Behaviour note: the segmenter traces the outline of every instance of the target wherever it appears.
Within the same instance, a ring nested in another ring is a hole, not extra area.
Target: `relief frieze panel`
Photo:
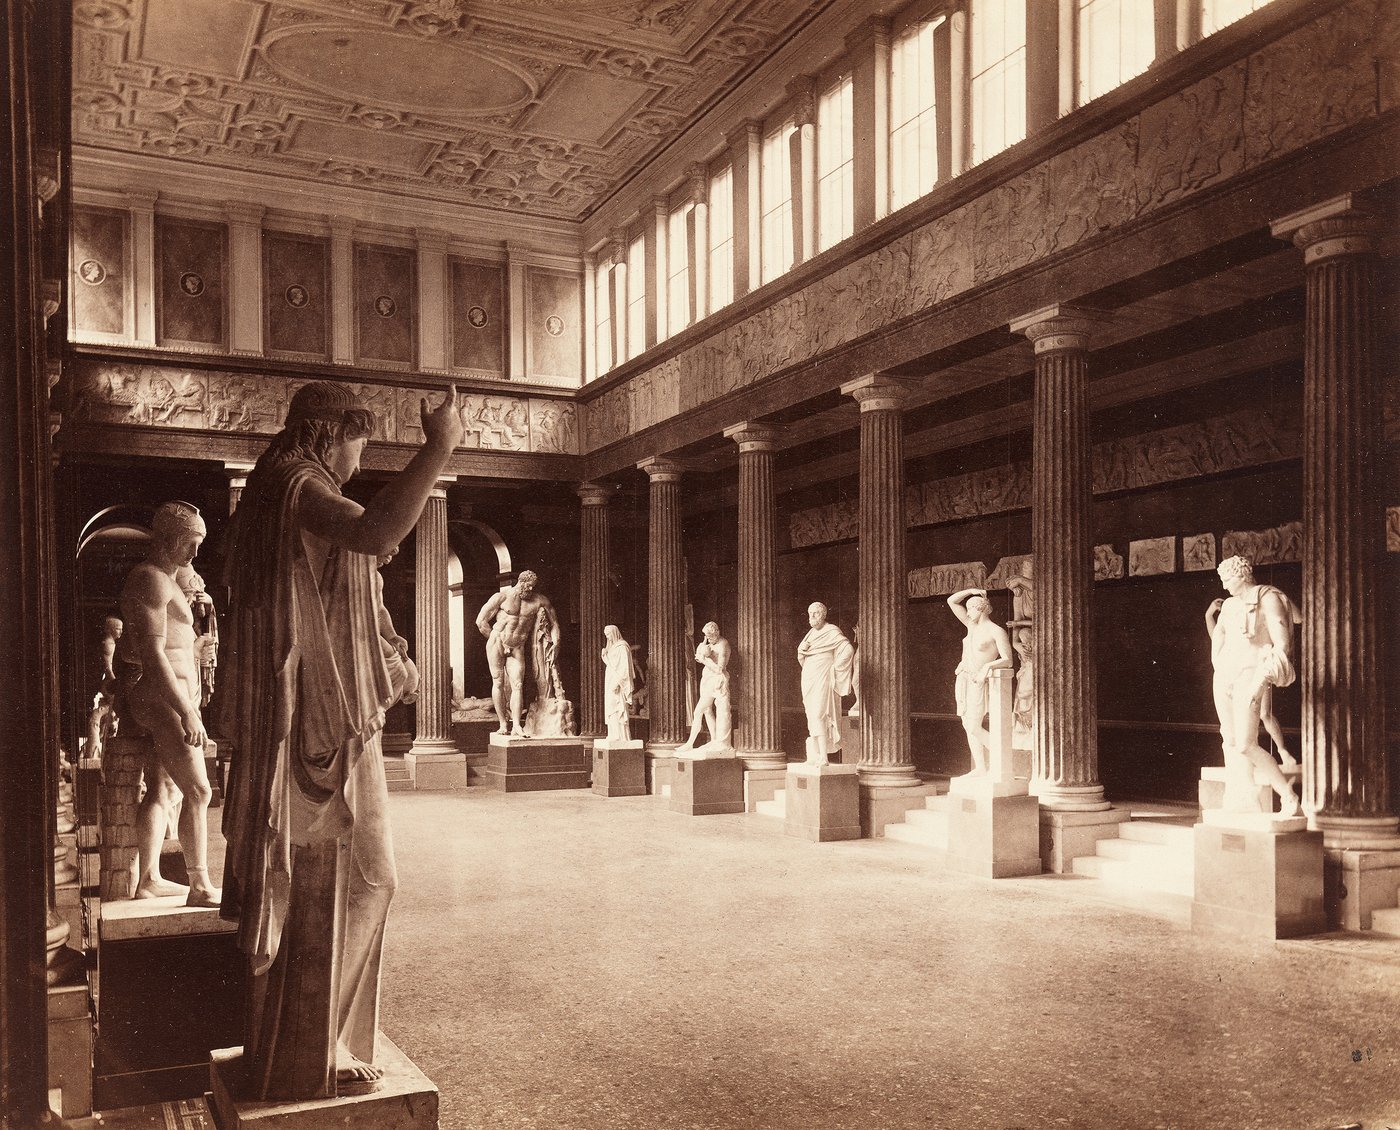
[[[1223,535],[1221,543],[1222,559],[1237,555],[1247,557],[1256,566],[1280,563],[1301,562],[1302,521],[1292,521],[1269,529],[1253,531],[1229,531]]]
[[[984,562],[972,561],[944,565],[928,566],[911,570],[907,573],[907,593],[910,599],[947,595],[968,588],[987,588],[987,570]]]

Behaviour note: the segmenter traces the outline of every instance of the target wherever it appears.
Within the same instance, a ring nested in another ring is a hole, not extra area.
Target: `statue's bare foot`
[[[507,727],[505,723],[501,723],[494,732],[500,734],[504,735],[509,732]]]
[[[220,907],[221,899],[221,890],[217,888],[201,888],[191,887],[185,903],[186,907],[215,908]]]
[[[133,897],[137,899],[150,899],[175,896],[186,893],[187,888],[183,885],[158,878],[148,877],[139,884]]]
[[[337,1044],[336,1053],[336,1087],[338,1095],[355,1095],[371,1093],[380,1087],[383,1075],[382,1070],[355,1057],[342,1044]]]
[[[1280,797],[1280,817],[1295,817],[1301,814],[1301,805],[1298,796],[1290,790],[1286,795]]]

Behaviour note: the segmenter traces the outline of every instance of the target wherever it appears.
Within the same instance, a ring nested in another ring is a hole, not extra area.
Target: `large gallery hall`
[[[1400,1128],[1400,382],[1396,381],[1400,8],[1386,0],[3,0],[0,112],[0,523],[0,1126],[183,1130],[1022,1127]]]

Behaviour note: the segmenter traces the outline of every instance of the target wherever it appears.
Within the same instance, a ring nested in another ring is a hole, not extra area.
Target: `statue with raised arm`
[[[160,852],[174,806],[184,797],[178,820],[178,836],[189,879],[186,906],[218,907],[221,893],[210,880],[207,868],[207,812],[212,796],[203,758],[207,737],[201,714],[201,679],[196,653],[196,635],[191,605],[177,579],[182,569],[188,569],[207,533],[198,509],[186,502],[167,502],[156,509],[147,557],[128,574],[120,598],[126,629],[120,643],[123,675],[117,714],[151,736],[152,754],[145,768],[145,793],[137,811],[139,874],[134,898],[146,899],[187,893],[185,887],[160,877]]]
[[[384,654],[375,564],[411,533],[463,433],[457,393],[450,387],[436,408],[420,403],[423,445],[364,507],[344,495],[341,488],[356,472],[376,419],[353,388],[339,382],[313,381],[295,391],[283,426],[258,460],[234,515],[228,553],[231,613],[225,617],[223,682],[219,697],[223,729],[235,743],[223,819],[227,842],[223,915],[238,922],[237,944],[248,960],[246,1038],[241,1067],[246,1100],[325,1098],[375,1089],[384,1071],[375,1065],[380,973],[385,924],[396,881],[381,744],[385,714],[399,693]]]
[[[1266,709],[1272,687],[1286,687],[1297,679],[1292,660],[1292,626],[1298,618],[1292,601],[1277,587],[1255,583],[1250,560],[1238,555],[1222,561],[1216,570],[1229,596],[1206,613],[1211,629],[1211,653],[1214,670],[1213,687],[1227,769],[1237,757],[1234,776],[1259,769],[1277,794],[1282,816],[1294,816],[1300,812],[1300,799],[1274,759],[1258,744],[1258,731]],[[1227,809],[1236,809],[1235,792],[1227,782]]]
[[[990,670],[1012,666],[1010,639],[1005,629],[990,620],[990,603],[985,589],[971,588],[954,593],[947,598],[948,607],[968,629],[963,641],[961,661],[955,671],[955,690],[956,708],[967,737],[972,758],[972,768],[968,777],[981,777],[989,774],[989,754],[990,734],[985,724],[988,708],[988,677]]]
[[[809,766],[827,765],[831,755],[842,747],[838,723],[842,695],[850,693],[855,653],[853,646],[840,629],[827,621],[828,609],[822,602],[814,602],[808,608],[809,630],[797,648],[797,656],[801,669],[801,691],[809,735],[806,741],[806,761]]]
[[[631,740],[629,709],[633,701],[636,673],[631,648],[616,625],[607,625],[604,629],[605,645],[600,654],[605,667],[604,682],[604,712],[608,743],[623,743]]]
[[[538,575],[528,568],[520,573],[516,582],[492,595],[483,606],[476,619],[477,628],[485,638],[488,663],[492,680],[493,701],[499,724],[496,733],[526,736],[524,688],[526,668],[533,665],[537,701],[553,697],[559,676],[552,660],[560,639],[559,623],[549,598],[536,590]]]
[[[701,748],[703,752],[720,753],[731,750],[732,716],[728,667],[730,656],[730,644],[721,636],[718,624],[712,621],[702,628],[703,638],[696,648],[695,660],[702,668],[697,701],[692,720],[691,731],[685,743],[678,747],[678,752],[694,752],[702,725],[706,728],[710,740]]]

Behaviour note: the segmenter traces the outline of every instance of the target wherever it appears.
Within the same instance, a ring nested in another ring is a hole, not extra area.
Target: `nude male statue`
[[[535,591],[538,575],[528,568],[520,573],[516,583],[493,594],[483,606],[476,619],[477,628],[485,638],[488,664],[492,678],[493,703],[499,722],[497,733],[524,736],[524,678],[530,646],[541,616],[551,651],[559,645],[560,627],[549,598]],[[534,676],[541,689],[541,698],[548,694],[548,672],[537,669]]]
[[[678,751],[693,751],[702,725],[706,727],[710,739],[704,749],[720,752],[731,748],[732,716],[730,700],[728,666],[731,651],[729,643],[721,636],[718,624],[712,621],[706,624],[702,630],[704,638],[696,648],[695,659],[703,668],[699,686],[698,700],[692,718],[690,735]]]
[[[200,713],[202,683],[195,651],[195,628],[190,603],[177,581],[177,574],[192,561],[207,533],[197,508],[184,502],[168,502],[156,509],[147,559],[128,574],[120,600],[127,629],[121,645],[129,667],[140,672],[123,686],[119,712],[151,735],[154,755],[146,769],[146,792],[138,810],[137,827],[140,876],[134,897],[139,899],[176,895],[187,889],[160,878],[160,850],[178,790],[185,800],[180,812],[178,834],[190,881],[186,906],[217,907],[221,893],[210,881],[207,868],[207,812],[212,793],[204,765],[205,729]]]
[[[990,734],[984,723],[988,710],[987,688],[989,671],[1012,666],[1010,639],[1005,629],[990,620],[990,603],[985,589],[971,588],[953,594],[946,599],[949,607],[968,630],[963,642],[961,661],[955,671],[956,708],[966,733],[972,757],[972,768],[968,777],[983,777],[989,772],[989,752]]]

